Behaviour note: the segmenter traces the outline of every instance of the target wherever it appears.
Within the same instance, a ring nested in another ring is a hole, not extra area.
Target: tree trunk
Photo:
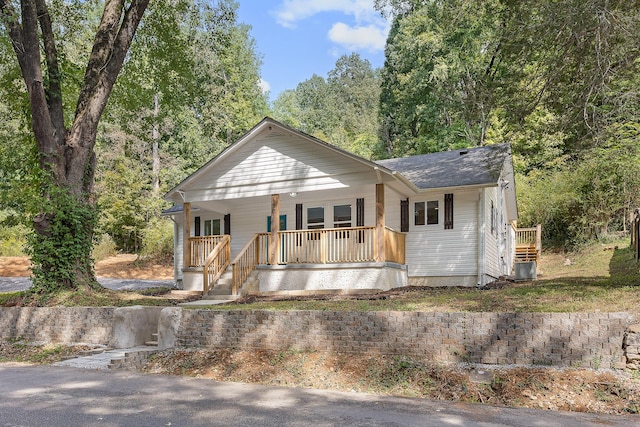
[[[34,235],[29,244],[32,260],[35,292],[51,292],[61,289],[85,287],[97,288],[91,257],[92,241],[97,216],[93,193],[94,177],[96,162],[94,150],[98,123],[132,40],[149,0],[132,0],[128,6],[121,0],[106,0],[103,14],[97,30],[76,107],[74,119],[69,129],[65,128],[61,78],[51,21],[45,0],[21,0],[20,14],[14,9],[11,0],[0,0],[0,18],[10,37],[29,97],[33,131],[38,149],[40,166],[43,172],[41,210],[33,219]],[[40,55],[41,46],[46,56],[44,72]]]

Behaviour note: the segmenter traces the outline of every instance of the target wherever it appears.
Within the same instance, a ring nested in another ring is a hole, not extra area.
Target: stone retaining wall
[[[628,313],[431,313],[401,312],[245,311],[223,311],[191,310],[174,307],[106,307],[72,308],[56,307],[28,308],[0,308],[0,339],[20,337],[27,340],[48,342],[104,344],[119,347],[140,345],[147,335],[157,329],[160,349],[175,346],[194,347],[279,350],[290,349],[333,352],[402,355],[422,358],[439,363],[472,362],[476,363],[569,366],[604,368],[638,367],[640,359],[640,330],[636,316]]]
[[[161,311],[163,307],[136,307],[19,307],[0,308],[0,339],[21,337],[29,341],[48,342],[67,344],[83,343],[108,345],[115,348],[124,348],[137,346],[152,338],[151,334],[156,332]]]
[[[625,331],[636,319],[628,313],[539,313],[426,313],[404,312],[338,312],[304,311],[275,312],[267,311],[229,311],[183,310],[175,331],[177,346],[194,347],[283,350],[288,349],[402,355],[424,358],[439,363],[471,362],[475,363],[568,366],[579,366],[597,368],[622,368],[626,361],[623,346]]]
[[[75,343],[100,344],[108,344],[113,334],[113,319],[115,307],[11,307],[7,308],[0,308],[0,338],[6,339],[20,337],[30,341],[49,342],[68,344]]]

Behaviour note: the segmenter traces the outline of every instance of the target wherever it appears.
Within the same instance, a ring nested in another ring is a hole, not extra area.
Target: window
[[[215,219],[211,220],[205,220],[204,223],[204,234],[205,236],[216,235],[220,235],[220,229],[221,231],[220,223],[221,223],[220,219]]]
[[[438,224],[438,201],[428,201],[427,204],[427,224],[429,225]]]
[[[415,204],[414,217],[414,225],[418,226],[421,225],[425,225],[425,202],[416,202]]]
[[[414,225],[418,226],[423,225],[433,225],[439,223],[438,209],[439,203],[438,201],[428,201],[426,202],[416,202],[414,205]]]
[[[324,229],[324,207],[311,207],[307,209],[307,229]]]
[[[333,223],[334,228],[340,228],[351,227],[351,213],[352,207],[349,203],[345,205],[335,205],[333,208]]]

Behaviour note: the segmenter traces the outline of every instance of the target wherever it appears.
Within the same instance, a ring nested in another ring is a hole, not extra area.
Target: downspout
[[[178,242],[178,235],[179,227],[173,215],[171,215],[170,218],[174,225],[174,231],[173,229],[174,236],[173,243],[174,263],[173,261],[174,267],[174,279],[177,287],[179,279],[179,264],[176,256],[179,245]]]
[[[485,220],[485,189],[483,188],[479,190],[478,205],[478,235],[477,237],[478,241],[477,278],[477,286],[481,287],[485,285],[485,227],[486,227]]]

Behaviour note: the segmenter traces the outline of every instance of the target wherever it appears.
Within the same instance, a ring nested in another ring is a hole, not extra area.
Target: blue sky
[[[252,26],[251,33],[256,42],[258,53],[262,55],[263,64],[261,71],[264,87],[270,91],[270,97],[273,101],[279,93],[287,89],[293,89],[301,82],[310,78],[314,73],[323,77],[334,67],[336,61],[340,56],[354,52],[369,60],[373,67],[381,67],[384,62],[384,47],[390,24],[373,7],[374,0],[239,0],[239,21]]]

